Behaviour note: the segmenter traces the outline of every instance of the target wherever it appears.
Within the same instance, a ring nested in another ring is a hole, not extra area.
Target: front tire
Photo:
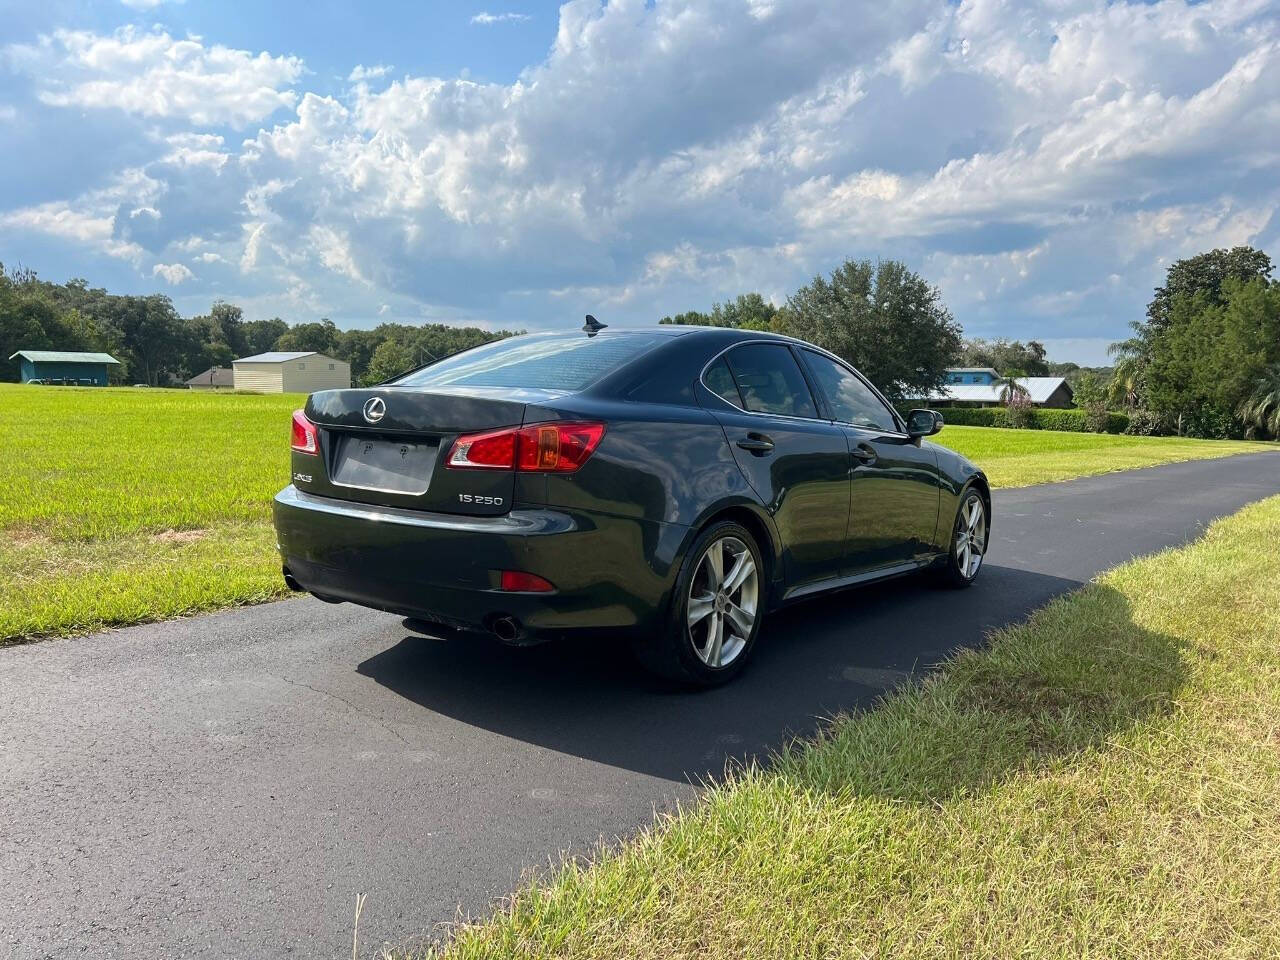
[[[946,585],[958,588],[968,587],[974,582],[982,566],[988,544],[988,515],[986,503],[977,489],[969,488],[962,497],[953,526],[953,530],[945,563],[940,573],[942,582]]]
[[[635,651],[646,668],[679,682],[708,687],[726,683],[744,668],[757,638],[763,617],[766,583],[761,552],[752,534],[736,522],[723,521],[712,524],[698,536],[688,553],[677,580],[662,636],[640,640]]]

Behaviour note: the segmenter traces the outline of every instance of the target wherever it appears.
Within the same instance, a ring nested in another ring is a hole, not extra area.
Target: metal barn
[[[109,381],[109,368],[113,365],[119,366],[119,361],[105,353],[58,351],[20,350],[10,356],[10,360],[20,358],[20,381],[24,383],[52,384],[78,386],[107,386]]]

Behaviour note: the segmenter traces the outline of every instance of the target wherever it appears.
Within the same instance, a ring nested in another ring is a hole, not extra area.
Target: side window
[[[297,365],[297,366],[299,370],[304,370],[305,368],[305,363],[300,361]]]
[[[722,357],[709,367],[706,371],[703,378],[704,385],[714,393],[735,406],[743,407],[743,401],[725,359]]]
[[[891,411],[866,385],[863,381],[842,365],[822,354],[805,349],[806,360],[815,380],[830,402],[834,417],[839,421],[853,425],[883,430],[897,431],[898,427]]]
[[[328,369],[332,371],[333,370],[335,369],[335,364],[333,363],[329,363],[328,365]]]
[[[816,406],[802,373],[789,348],[781,344],[754,343],[736,347],[727,354],[728,363],[742,398],[744,409],[755,412],[812,418],[818,418]]]

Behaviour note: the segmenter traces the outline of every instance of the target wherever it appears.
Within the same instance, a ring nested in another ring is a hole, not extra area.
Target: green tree
[[[365,385],[377,384],[392,378],[414,367],[413,356],[407,347],[393,339],[384,339],[374,351],[366,372],[360,381]]]
[[[947,369],[961,349],[960,328],[942,301],[939,290],[898,261],[848,261],[834,271],[829,280],[819,276],[791,297],[781,323],[782,331],[822,346],[853,364],[894,402],[925,396],[944,385]]]
[[[665,316],[659,320],[659,324],[689,325],[696,326],[713,326],[712,318],[710,314],[698,311],[688,311],[678,314]]]
[[[1050,373],[1046,349],[1040,342],[1033,340],[1026,343],[999,338],[994,340],[975,338],[964,341],[959,356],[959,366],[989,367],[999,371],[1014,369],[1025,371],[1025,376],[1046,376]]]
[[[289,329],[287,324],[277,316],[267,320],[257,320],[249,321],[244,324],[245,352],[240,356],[250,356],[274,350],[277,342]]]
[[[1179,433],[1215,437],[1239,434],[1245,425],[1239,413],[1255,382],[1269,366],[1280,361],[1280,285],[1270,279],[1271,261],[1265,253],[1244,246],[1228,250],[1216,250],[1174,263],[1148,308],[1146,321],[1133,323],[1134,336],[1110,348],[1118,363],[1110,391],[1113,399],[1122,399],[1129,408],[1146,408],[1154,419],[1172,424]]]
[[[780,310],[757,292],[738,295],[734,300],[714,304],[710,313],[690,311],[673,316],[664,316],[658,323],[700,326],[712,326],[765,331],[776,329],[777,320]]]
[[[1238,414],[1252,432],[1262,431],[1274,438],[1280,438],[1280,363],[1271,367],[1262,375],[1255,380],[1252,391],[1239,407]]]
[[[317,322],[296,324],[277,339],[274,349],[281,351],[312,351],[335,357],[338,351],[340,332],[331,320],[324,318]]]
[[[1147,310],[1147,323],[1157,331],[1164,330],[1172,320],[1171,314],[1176,300],[1191,297],[1198,293],[1207,293],[1211,302],[1221,302],[1223,285],[1230,279],[1247,280],[1254,278],[1269,279],[1273,265],[1268,254],[1248,246],[1237,246],[1229,250],[1217,249],[1188,258],[1175,261],[1168,269],[1165,283],[1156,289]]]

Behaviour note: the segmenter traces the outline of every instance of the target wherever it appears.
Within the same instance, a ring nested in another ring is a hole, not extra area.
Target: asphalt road
[[[16,957],[347,957],[357,893],[369,895],[361,922],[362,954],[436,935],[461,914],[482,914],[529,870],[639,828],[658,810],[695,796],[694,782],[723,770],[726,759],[769,750],[833,712],[867,705],[885,690],[1118,562],[1193,538],[1213,519],[1280,490],[1280,453],[1176,465],[997,493],[988,565],[973,590],[952,593],[910,579],[808,602],[771,618],[751,670],[728,688],[698,695],[673,691],[638,674],[608,640],[522,650],[415,635],[393,616],[301,599],[80,638],[0,649],[0,955]]]

